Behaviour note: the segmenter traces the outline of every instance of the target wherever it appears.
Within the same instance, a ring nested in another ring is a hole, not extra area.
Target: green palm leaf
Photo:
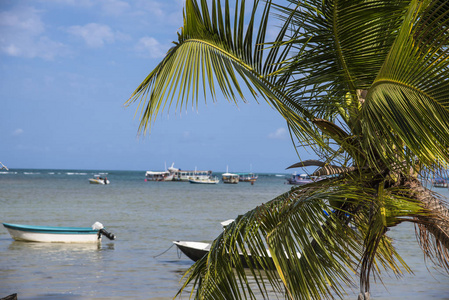
[[[409,11],[397,38],[380,72],[369,91],[363,111],[363,117],[368,121],[363,123],[364,134],[371,137],[367,142],[365,149],[374,149],[378,153],[386,153],[381,157],[400,162],[405,161],[409,162],[406,167],[414,167],[414,160],[406,159],[406,155],[414,155],[422,163],[427,166],[431,166],[438,162],[444,167],[448,167],[449,155],[449,137],[447,133],[449,129],[449,54],[447,50],[449,38],[447,27],[449,25],[448,6],[444,1],[411,1]],[[408,148],[400,156],[395,149],[401,149]]]
[[[145,133],[158,114],[174,105],[181,110],[189,104],[196,108],[200,98],[216,100],[220,91],[229,101],[237,103],[248,93],[253,97],[262,97],[285,118],[290,129],[301,145],[311,145],[324,163],[313,161],[301,162],[295,166],[320,165],[330,174],[341,174],[337,177],[296,188],[241,216],[215,240],[208,255],[193,265],[186,275],[182,291],[193,286],[197,299],[256,299],[269,296],[271,289],[292,299],[316,299],[342,297],[353,272],[360,272],[361,294],[368,292],[371,273],[379,277],[382,269],[391,270],[397,275],[408,268],[396,252],[386,233],[388,228],[405,221],[419,224],[421,244],[426,254],[449,269],[449,214],[443,203],[423,188],[410,170],[421,163],[434,173],[437,166],[447,166],[449,161],[449,133],[448,42],[449,4],[442,0],[325,0],[291,1],[291,6],[274,5],[268,0],[260,12],[258,0],[247,15],[245,1],[237,1],[233,12],[228,1],[212,0],[210,7],[206,1],[187,0],[184,15],[184,23],[175,45],[135,91],[127,103],[139,102],[141,122],[139,129]],[[275,41],[266,43],[269,15],[274,6],[282,23]],[[435,237],[435,242],[430,242],[428,236]]]
[[[225,2],[225,13],[221,11],[222,3],[218,0],[212,1],[212,11],[209,12],[206,1],[201,1],[201,8],[194,0],[190,0],[185,3],[184,25],[175,46],[170,49],[164,59],[147,77],[135,91],[127,103],[130,104],[136,101],[140,101],[141,116],[140,130],[144,132],[148,130],[150,123],[154,121],[158,113],[175,103],[181,110],[190,100],[193,106],[197,106],[200,93],[206,100],[210,95],[214,102],[217,96],[216,83],[226,99],[238,102],[240,98],[245,102],[244,88],[254,97],[259,96],[264,98],[285,117],[287,121],[302,129],[298,134],[303,136],[308,132],[314,132],[313,127],[307,119],[313,117],[308,111],[290,99],[283,89],[275,85],[275,77],[271,77],[269,73],[281,68],[288,52],[289,46],[284,46],[284,51],[276,47],[264,50],[270,3],[266,4],[261,14],[259,28],[255,28],[255,22],[258,11],[258,1],[254,1],[254,6],[249,18],[249,23],[245,23],[245,1],[236,6],[234,16],[234,30],[232,30],[229,3]],[[280,29],[275,43],[283,42],[288,23]],[[243,31],[244,26],[248,26],[246,32]],[[210,90],[209,96],[206,87]]]
[[[255,288],[260,289],[262,294],[268,297],[272,288],[279,294],[287,293],[291,299],[324,299],[333,295],[344,296],[346,287],[352,284],[351,276],[355,273],[358,267],[365,268],[374,266],[374,271],[378,272],[382,269],[389,269],[401,275],[401,264],[407,272],[408,268],[393,248],[389,239],[383,234],[386,227],[404,221],[423,210],[416,202],[401,196],[401,192],[392,188],[384,196],[384,202],[389,204],[384,207],[383,217],[366,218],[364,215],[372,211],[370,204],[376,191],[365,188],[362,193],[357,182],[349,183],[347,177],[343,182],[338,179],[305,188],[296,188],[237,218],[214,242],[208,255],[194,265],[190,270],[183,288],[187,288],[191,282],[197,285],[197,292],[200,299],[241,299],[250,298],[257,299]],[[331,214],[331,203],[345,203],[340,209]],[[245,262],[250,268],[245,273],[240,253],[248,254],[245,258]],[[363,240],[373,240],[375,245],[362,249]],[[371,264],[358,266],[357,262],[364,256]],[[354,231],[347,225],[350,220],[359,229]],[[255,281],[251,285],[249,276],[253,277]],[[381,210],[377,209],[378,215],[382,216]],[[377,220],[368,224],[367,220]],[[354,211],[351,218],[349,210]],[[266,271],[259,271],[260,266]]]

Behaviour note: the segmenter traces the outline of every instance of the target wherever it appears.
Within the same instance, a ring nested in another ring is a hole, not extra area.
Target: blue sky
[[[139,0],[131,1],[109,0],[0,0],[0,144],[0,161],[10,168],[37,168],[123,170],[160,170],[174,162],[176,167],[184,169],[208,169],[219,172],[229,167],[229,171],[284,172],[286,167],[298,161],[284,120],[264,102],[259,103],[249,98],[249,104],[242,103],[237,107],[219,96],[217,104],[210,101],[199,106],[198,111],[192,109],[164,112],[152,127],[151,135],[137,135],[139,119],[134,117],[138,105],[125,108],[124,103],[149,72],[156,66],[170,46],[182,24],[183,0]]]

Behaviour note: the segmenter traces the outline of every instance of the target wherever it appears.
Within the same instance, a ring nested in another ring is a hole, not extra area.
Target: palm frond
[[[289,78],[296,78],[288,82],[288,88],[298,102],[314,111],[316,117],[332,121],[336,116],[341,114],[341,107],[352,117],[349,122],[350,132],[358,133],[358,101],[346,101],[347,93],[357,100],[357,89],[368,89],[375,78],[382,65],[395,38],[395,32],[402,22],[402,12],[407,1],[367,1],[363,0],[349,1],[329,1],[311,0],[300,4],[296,1],[291,1],[293,8],[278,6],[280,13],[285,16],[293,15],[292,25],[297,25],[297,29],[291,37],[291,42],[299,54],[292,58],[289,68],[282,69],[283,75]],[[299,9],[295,4],[300,5]]]
[[[269,74],[283,66],[290,46],[264,48],[269,15],[271,6],[269,0],[265,5],[262,12],[258,11],[259,1],[255,1],[247,23],[245,17],[245,0],[235,7],[234,15],[231,12],[229,2],[222,4],[220,0],[212,0],[212,11],[205,0],[201,0],[201,6],[194,0],[187,0],[184,15],[184,25],[181,29],[178,40],[161,62],[138,87],[127,102],[128,105],[137,101],[141,110],[141,121],[139,129],[142,133],[147,131],[159,112],[175,103],[180,110],[189,103],[197,107],[200,94],[205,100],[210,96],[214,102],[217,97],[216,84],[224,97],[237,103],[241,99],[246,102],[244,91],[248,91],[254,98],[261,97],[266,100],[285,117],[288,123],[293,123],[302,130],[297,132],[299,136],[308,136],[309,140],[315,136],[313,126],[308,120],[314,117],[308,110],[293,101],[283,89],[275,84],[276,77]],[[283,42],[289,23],[282,26],[274,43],[278,44]],[[256,19],[260,21],[257,25]]]
[[[378,153],[383,153],[382,158],[385,162],[393,160],[397,163],[404,161],[410,162],[405,166],[410,169],[416,163],[415,156],[424,166],[432,168],[436,162],[447,168],[449,160],[449,102],[449,53],[448,49],[449,35],[447,28],[449,24],[449,4],[445,1],[411,1],[410,7],[397,38],[384,64],[368,94],[363,110],[363,127],[364,135],[368,137],[364,148],[368,154],[373,149]],[[371,155],[373,161],[378,159],[377,155]],[[399,153],[397,149],[405,149]]]
[[[370,213],[370,203],[374,203],[376,190],[365,188],[361,190],[359,184],[347,177],[343,179],[329,180],[305,187],[296,188],[238,217],[214,242],[209,254],[191,268],[183,288],[195,283],[200,299],[240,299],[242,291],[245,297],[256,299],[256,290],[267,298],[271,289],[280,294],[286,293],[290,299],[315,299],[332,298],[336,295],[342,297],[347,286],[352,284],[351,276],[356,272],[359,259],[365,255],[378,272],[380,268],[391,269],[397,274],[401,274],[401,266],[409,270],[382,232],[370,226],[365,215]],[[398,223],[398,218],[415,214],[422,208],[415,203],[409,205],[405,198],[384,196],[385,208],[384,221]],[[367,247],[365,253],[362,247],[363,240],[370,240],[375,235],[375,247]],[[392,198],[401,202],[403,207],[390,204]],[[349,221],[360,229],[354,230],[350,228]],[[387,228],[380,217],[381,228]],[[243,267],[244,263],[250,267],[246,272]],[[366,272],[375,272],[370,266]],[[244,261],[240,257],[241,253],[245,254]],[[254,276],[252,285],[249,276]],[[338,207],[330,203],[341,203]]]

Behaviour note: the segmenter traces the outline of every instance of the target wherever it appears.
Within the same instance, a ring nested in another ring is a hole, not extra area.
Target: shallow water
[[[104,172],[112,184],[106,186],[89,184],[87,180],[99,171],[65,170],[14,170],[0,173],[0,221],[21,224],[63,226],[90,226],[96,221],[103,223],[109,231],[117,235],[117,241],[104,240],[100,245],[70,245],[15,242],[10,237],[5,228],[0,229],[0,298],[13,293],[18,293],[20,299],[117,299],[126,297],[132,299],[171,299],[177,293],[183,273],[192,265],[191,261],[172,247],[172,240],[211,241],[221,230],[220,222],[237,216],[259,205],[288,190],[290,186],[284,184],[285,178],[272,175],[260,176],[256,184],[242,183],[235,185],[198,185],[174,182],[143,182],[144,172],[124,171],[110,171]],[[399,279],[384,277],[385,287],[374,283],[372,295],[374,299],[449,299],[449,277],[435,270],[432,263],[425,264],[423,256],[415,240],[413,225],[403,224],[390,231],[400,253],[415,273]],[[349,289],[348,299],[357,299]],[[447,189],[439,190],[449,196]],[[182,298],[189,298],[186,293]]]

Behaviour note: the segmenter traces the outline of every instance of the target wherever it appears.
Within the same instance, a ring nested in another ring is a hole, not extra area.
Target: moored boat
[[[190,178],[189,181],[190,183],[197,184],[217,184],[219,183],[219,179],[216,177],[210,177],[205,179],[203,178]]]
[[[168,171],[156,172],[158,171],[147,171],[145,175],[145,181],[172,181],[174,176],[174,174],[173,174]]]
[[[310,176],[306,174],[302,174],[298,175],[296,173],[294,174],[293,174],[291,178],[287,178],[287,183],[293,185],[303,185],[319,181],[325,179],[322,177],[314,176]]]
[[[177,246],[179,250],[183,253],[189,258],[194,261],[196,261],[200,259],[209,252],[211,244],[209,243],[198,242],[188,241],[173,241],[173,243]]]
[[[194,261],[196,261],[207,255],[211,248],[211,244],[209,243],[190,241],[173,241],[177,248],[189,258]],[[251,264],[251,265],[257,268],[261,268],[261,266],[258,259],[256,259],[247,251],[246,255],[239,251],[239,256],[243,267],[247,268],[248,264],[247,257]],[[234,222],[234,219],[230,219],[225,221],[221,222],[221,224],[224,230],[228,226]],[[266,250],[267,256],[271,264],[267,267],[271,268],[275,268],[269,250]],[[297,252],[298,259],[302,255]]]
[[[202,179],[206,179],[210,178],[212,174],[211,170],[206,171],[202,170],[182,170],[174,167],[174,162],[171,167],[167,170],[172,174],[173,174],[173,181],[188,181],[192,178]]]
[[[226,173],[223,173],[222,176],[223,183],[228,184],[237,184],[239,181],[239,176],[238,174],[230,173],[228,171],[228,166],[226,169]]]
[[[222,176],[223,183],[230,184],[237,184],[239,181],[239,176],[238,174],[228,173],[223,173]]]
[[[239,177],[239,182],[250,182],[252,185],[258,178],[258,176],[256,174],[252,173],[238,173]]]
[[[96,243],[100,242],[103,235],[112,240],[115,240],[115,235],[110,233],[104,229],[104,227],[101,223],[97,222],[90,227],[61,227],[45,226],[23,225],[19,224],[3,223],[3,225],[8,231],[13,239],[19,241],[53,243]]]
[[[197,261],[206,255],[207,255],[211,248],[211,244],[202,242],[186,241],[173,241],[173,242],[181,252],[185,254],[188,258],[194,261]],[[247,258],[253,267],[261,268],[261,266],[258,259],[256,259],[249,253],[246,254],[246,259],[244,254],[240,252],[239,255],[241,263],[244,268],[249,268]],[[269,261],[270,265],[268,266],[271,270],[275,268],[270,252],[267,250]],[[297,255],[299,257],[302,255],[298,252]]]
[[[432,181],[432,185],[433,187],[442,188],[448,188],[448,181],[445,179],[441,178],[437,178]]]

